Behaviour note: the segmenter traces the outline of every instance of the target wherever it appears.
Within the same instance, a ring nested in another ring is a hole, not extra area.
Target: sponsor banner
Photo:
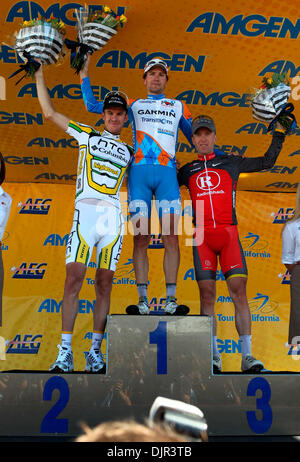
[[[136,0],[112,1],[110,5],[115,13],[127,15],[128,21],[100,52],[96,52],[91,56],[90,76],[95,98],[101,100],[111,89],[120,89],[131,98],[140,98],[146,95],[142,77],[144,65],[149,60],[157,57],[165,60],[170,68],[166,96],[173,97],[187,103],[193,116],[206,112],[216,120],[218,147],[226,152],[237,152],[249,156],[263,155],[270,144],[270,135],[265,124],[253,119],[248,100],[249,93],[260,86],[262,78],[276,72],[286,72],[290,78],[292,91],[290,100],[295,106],[295,113],[299,120],[300,79],[299,75],[300,65],[295,44],[300,32],[300,20],[292,3],[287,5],[283,2],[276,6],[276,17],[266,4],[258,6],[256,0],[250,0],[241,6],[213,0],[207,5],[186,4],[183,9],[179,1],[171,2],[154,0],[149,8]],[[22,62],[9,39],[23,22],[39,15],[48,18],[52,15],[65,23],[67,38],[76,39],[74,8],[85,5],[64,0],[57,2],[49,0],[27,1],[14,1],[2,0],[0,8],[1,21],[0,60],[1,64],[0,81],[0,131],[6,135],[2,137],[1,150],[5,157],[7,168],[7,182],[34,182],[68,184],[73,186],[76,176],[77,155],[76,142],[44,119],[38,102],[35,83],[31,78],[23,79],[16,87],[14,79],[7,79]],[[88,113],[84,107],[79,78],[71,67],[68,53],[60,65],[45,66],[45,72],[50,96],[56,109],[74,120],[94,126],[100,130],[104,127],[101,114]],[[277,162],[278,166],[265,172],[241,176],[238,189],[249,190],[294,192],[298,183],[299,127],[287,140]],[[177,157],[182,164],[189,161],[194,154],[183,135],[179,133]],[[127,124],[121,137],[130,144],[132,140],[131,127]],[[97,4],[90,1],[86,3],[91,11],[97,9]],[[168,40],[162,40],[162,32],[167,28]]]
[[[3,299],[3,324],[0,330],[0,336],[5,342],[5,360],[0,360],[0,370],[47,370],[56,357],[60,340],[61,312],[65,274],[65,250],[72,222],[74,206],[74,187],[67,185],[39,184],[20,184],[6,183],[5,189],[12,197],[12,207],[2,245],[2,250],[5,272]],[[252,320],[253,354],[264,361],[266,368],[270,370],[296,370],[297,363],[293,360],[286,345],[288,332],[289,312],[289,274],[281,263],[281,232],[284,222],[293,212],[295,195],[239,191],[237,195],[237,211],[239,222],[239,233],[247,264],[249,275],[247,291]],[[181,261],[178,278],[177,297],[179,302],[190,306],[192,315],[200,314],[199,294],[193,266],[191,241],[192,231],[192,213],[188,191],[182,188],[182,215],[179,230]],[[240,344],[235,328],[235,312],[222,271],[218,267],[217,280],[217,295],[215,308],[218,325],[218,344],[223,360],[224,370],[240,370]],[[94,250],[80,293],[73,345],[76,370],[83,370],[85,357],[90,345],[95,294],[94,288],[95,282],[96,260]],[[127,210],[124,205],[125,231],[124,242],[118,266],[113,279],[111,303],[111,314],[123,314],[127,305],[137,302],[137,291],[132,256],[132,229],[129,223]],[[149,247],[149,299],[151,306],[151,314],[163,314],[166,295],[162,268],[164,251],[159,228],[153,230]],[[122,189],[122,196],[126,197],[126,190]],[[106,339],[102,345],[105,354]],[[152,219],[156,218],[154,210]]]

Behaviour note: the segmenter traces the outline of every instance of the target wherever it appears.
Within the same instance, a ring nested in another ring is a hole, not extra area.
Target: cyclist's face
[[[162,68],[161,66],[153,66],[147,73],[144,79],[144,83],[146,87],[149,94],[161,94],[164,90],[167,83],[167,76],[165,72]]]
[[[126,111],[122,108],[117,106],[115,107],[108,108],[104,110],[103,115],[104,126],[110,133],[115,134],[120,134],[121,130],[128,118]]]
[[[200,127],[194,134],[192,138],[193,143],[195,146],[199,154],[206,155],[212,153],[214,148],[214,145],[216,141],[216,134],[210,130],[204,127]]]

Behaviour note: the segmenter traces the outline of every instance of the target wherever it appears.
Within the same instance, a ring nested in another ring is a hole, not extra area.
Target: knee
[[[230,290],[230,294],[232,301],[240,304],[245,302],[246,300],[247,302],[246,287],[245,283],[240,283],[242,284],[238,284],[231,286]]]
[[[71,295],[77,295],[80,291],[82,284],[83,280],[82,277],[76,274],[68,273],[65,282],[65,293]]]
[[[144,249],[148,248],[150,242],[151,236],[147,235],[139,234],[135,236],[134,237],[133,242],[134,240],[134,245],[135,249]]]
[[[179,246],[178,235],[172,234],[168,235],[162,235],[162,239],[164,246],[166,250],[170,250],[174,252],[175,252],[179,250]]]
[[[105,297],[110,295],[112,288],[112,277],[104,278],[103,277],[99,278],[98,279],[96,275],[95,284],[95,290],[97,295],[101,297]]]
[[[214,308],[215,298],[215,291],[212,289],[200,289],[200,302],[202,307],[207,307]]]

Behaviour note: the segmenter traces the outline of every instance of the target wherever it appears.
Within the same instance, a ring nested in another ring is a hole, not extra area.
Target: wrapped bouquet
[[[250,102],[251,104],[253,117],[258,120],[269,124],[268,131],[272,129],[277,120],[282,125],[286,132],[290,132],[296,125],[295,117],[292,113],[294,109],[293,104],[288,102],[291,92],[291,88],[286,74],[278,74],[274,73],[271,77],[264,77],[261,85],[250,98]]]
[[[89,13],[87,7],[76,10],[77,24],[77,41],[73,41],[66,38],[65,42],[66,46],[71,49],[71,67],[75,69],[78,74],[83,67],[86,59],[87,52],[91,54],[95,51],[100,50],[113,36],[117,34],[117,30],[120,25],[128,21],[124,15],[119,16],[115,16],[108,6],[104,6],[102,9]]]
[[[51,17],[50,19],[40,18],[24,22],[20,30],[15,35],[15,42],[13,46],[14,48],[22,59],[27,61],[26,64],[20,66],[20,69],[12,74],[9,78],[24,70],[25,74],[17,83],[23,78],[28,75],[33,77],[34,73],[38,68],[40,64],[34,59],[39,59],[42,63],[47,65],[56,63],[63,58],[64,53],[63,50],[63,37],[65,33],[65,27],[63,22],[55,18]]]

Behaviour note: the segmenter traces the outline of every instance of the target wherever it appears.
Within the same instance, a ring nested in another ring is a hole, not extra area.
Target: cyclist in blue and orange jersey
[[[162,238],[165,249],[163,267],[165,275],[166,289],[166,299],[165,310],[166,314],[184,314],[188,311],[187,307],[177,305],[175,296],[180,256],[177,231],[179,218],[181,214],[181,198],[178,184],[175,154],[179,128],[192,146],[191,121],[191,114],[185,103],[175,99],[166,97],[164,93],[169,77],[168,65],[161,59],[153,59],[146,64],[143,74],[144,84],[148,93],[147,98],[129,100],[128,116],[133,130],[133,136],[134,158],[129,171],[128,183],[129,193],[129,209],[134,227],[134,239],[133,260],[139,297],[139,304],[131,307],[130,313],[149,314],[149,307],[147,293],[149,264],[147,252],[150,240],[150,219],[154,195],[160,222]],[[103,102],[95,100],[88,75],[89,56],[84,69],[80,72],[82,93],[87,110],[91,112],[102,113],[103,109]]]

